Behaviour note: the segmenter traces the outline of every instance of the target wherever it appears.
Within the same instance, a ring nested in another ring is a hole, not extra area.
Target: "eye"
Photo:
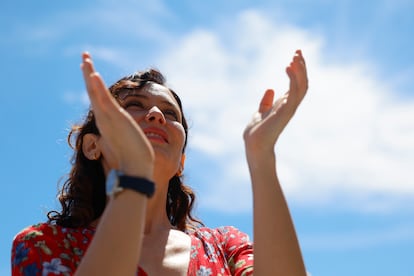
[[[130,111],[140,111],[144,109],[144,106],[142,102],[138,100],[134,99],[127,99],[123,101],[122,100],[121,105],[125,110]]]
[[[179,121],[179,116],[177,112],[175,110],[171,109],[167,109],[163,111],[165,117],[170,120]]]

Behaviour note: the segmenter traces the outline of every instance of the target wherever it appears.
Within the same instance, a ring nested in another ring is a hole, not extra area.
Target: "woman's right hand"
[[[111,158],[112,169],[118,169],[128,175],[146,178],[152,180],[153,174],[154,152],[152,146],[141,129],[131,116],[117,102],[105,85],[103,80],[99,74],[95,71],[90,53],[83,53],[81,68],[90,100],[92,109],[96,119],[96,123],[101,135],[99,141],[104,158]]]

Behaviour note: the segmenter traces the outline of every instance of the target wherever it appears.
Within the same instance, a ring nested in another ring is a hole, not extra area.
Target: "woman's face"
[[[159,170],[171,177],[177,172],[179,168],[185,141],[185,132],[182,123],[182,114],[179,105],[169,90],[163,86],[149,81],[143,88],[122,88],[115,92],[116,97],[121,106],[129,113],[142,129],[147,138],[152,145],[155,153],[155,172]],[[104,156],[104,167],[106,171],[112,168],[110,161]]]

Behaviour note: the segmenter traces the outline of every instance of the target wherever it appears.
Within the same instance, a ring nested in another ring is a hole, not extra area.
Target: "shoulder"
[[[73,228],[63,227],[55,224],[47,223],[37,223],[39,224],[32,225],[25,228],[15,235],[14,242],[23,241],[35,241],[41,239],[41,240],[48,239],[55,240],[60,237],[66,237],[70,239],[77,236],[92,236],[95,230],[91,228]]]
[[[244,242],[249,243],[250,241],[249,236],[245,233],[241,231],[237,228],[233,226],[222,226],[216,228],[202,227],[198,228],[191,233],[190,232],[190,236],[193,236],[199,238],[203,240],[208,240],[215,239],[220,240],[225,242],[228,241],[236,239]]]
[[[13,238],[14,243],[41,239],[50,235],[57,231],[52,229],[53,226],[47,223],[40,223],[38,224],[32,225],[25,228],[15,235],[14,240]]]
[[[212,269],[210,264],[216,264],[217,267],[226,269],[231,275],[251,275],[253,271],[253,246],[249,239],[248,235],[237,228],[232,226],[224,226],[215,228],[201,227],[188,234],[192,237],[193,242],[191,258],[196,259],[200,268],[205,268]],[[218,271],[222,274],[221,270]]]
[[[81,258],[93,235],[93,230],[86,228],[68,228],[48,223],[40,223],[27,227],[22,230],[14,237],[12,247],[12,265],[13,275],[20,275],[20,273],[33,275],[40,271],[44,272],[57,267],[61,272],[65,271],[69,271],[69,268],[76,264],[77,258]],[[72,263],[75,259],[75,264]]]
[[[232,226],[224,226],[220,227],[214,228],[203,227],[197,228],[194,232],[190,233],[191,238],[199,243],[205,244],[212,246],[230,254],[232,252],[243,251],[247,251],[252,252],[253,246],[252,242],[250,240],[248,235],[237,228]]]
[[[45,250],[46,246],[43,246],[46,244],[60,247],[67,248],[76,244],[84,244],[92,238],[95,229],[89,228],[72,228],[64,227],[57,225],[49,223],[40,223],[38,224],[32,225],[25,228],[15,235],[13,242],[13,249],[23,246],[30,247],[40,247]]]

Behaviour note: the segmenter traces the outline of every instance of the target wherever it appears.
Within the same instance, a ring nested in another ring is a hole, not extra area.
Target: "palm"
[[[273,148],[278,138],[287,124],[293,116],[295,112],[305,95],[308,87],[308,83],[306,69],[304,60],[302,56],[301,51],[297,51],[289,67],[287,67],[286,71],[290,79],[290,84],[289,91],[274,102],[274,91],[270,89],[266,91],[260,103],[259,109],[254,115],[251,121],[247,126],[244,132],[244,137],[247,149],[258,150],[262,149],[267,150]]]

